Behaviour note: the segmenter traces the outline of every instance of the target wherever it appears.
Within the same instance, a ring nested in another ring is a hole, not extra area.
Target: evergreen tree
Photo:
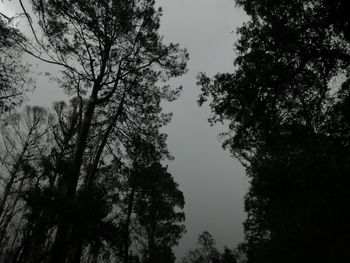
[[[236,45],[238,56],[235,61],[236,71],[232,74],[218,74],[212,80],[203,74],[198,78],[203,92],[199,103],[203,103],[210,95],[213,99],[210,105],[213,113],[211,121],[229,121],[229,131],[222,135],[226,139],[224,144],[246,166],[251,182],[251,186],[244,205],[249,215],[245,223],[246,244],[241,247],[247,254],[248,262],[342,262],[350,257],[344,245],[349,243],[349,228],[347,222],[350,216],[346,208],[350,198],[346,186],[348,182],[350,149],[348,144],[349,126],[349,65],[350,59],[349,40],[349,17],[343,14],[348,7],[347,1],[308,0],[298,1],[252,1],[238,0],[237,4],[242,6],[251,19],[238,30],[240,37]]]
[[[142,254],[143,262],[148,263],[175,262],[175,256],[172,249],[177,244],[185,229],[183,222],[185,218],[183,211],[184,205],[184,198],[183,193],[179,190],[170,173],[167,172],[167,168],[158,163],[154,163],[149,166],[141,170],[136,181],[135,212],[136,218],[140,225],[146,236]]]

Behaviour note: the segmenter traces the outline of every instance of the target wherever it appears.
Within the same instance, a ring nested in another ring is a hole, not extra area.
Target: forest
[[[218,248],[214,237],[207,230],[201,233],[195,246],[178,259],[174,249],[186,232],[185,209],[185,196],[167,167],[172,158],[163,127],[171,122],[172,114],[163,110],[164,102],[172,102],[181,97],[181,87],[172,87],[171,80],[185,75],[189,69],[190,55],[185,46],[164,41],[160,29],[163,10],[152,0],[11,0],[21,7],[20,13],[12,17],[0,11],[0,263],[273,263],[350,263],[350,214],[346,208],[350,203],[350,86],[350,3],[345,0],[235,0],[236,7],[243,9],[249,19],[236,30],[238,38],[234,45],[235,56],[231,71],[212,75],[198,71],[196,81],[200,94],[197,104],[210,107],[209,125],[220,125],[222,145],[245,169],[250,185],[243,204],[247,217],[243,224],[244,240],[235,247]],[[56,74],[46,73],[50,80],[45,85],[57,84],[70,100],[55,101],[50,108],[27,104],[28,93],[35,91],[38,74],[28,60],[35,60],[47,66],[54,65],[60,69]],[[18,20],[24,21],[25,26],[19,26]]]

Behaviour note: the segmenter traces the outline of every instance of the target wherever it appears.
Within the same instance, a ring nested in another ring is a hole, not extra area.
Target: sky
[[[156,4],[162,6],[164,13],[160,30],[166,42],[178,43],[189,51],[190,57],[188,73],[170,82],[175,86],[183,85],[182,95],[177,101],[164,105],[164,111],[174,113],[173,121],[164,130],[168,135],[168,147],[175,160],[168,163],[169,168],[180,188],[184,193],[186,203],[185,207],[187,232],[180,241],[179,245],[175,250],[177,255],[180,259],[187,250],[194,247],[199,234],[206,230],[210,232],[216,240],[218,248],[222,249],[224,245],[233,248],[243,240],[243,228],[242,224],[245,218],[243,206],[243,199],[248,187],[248,181],[243,168],[238,161],[233,158],[228,151],[223,151],[218,135],[225,128],[221,126],[210,127],[207,120],[210,113],[208,106],[199,107],[196,101],[201,90],[196,84],[196,77],[199,72],[206,72],[210,77],[219,72],[233,72],[234,42],[238,37],[233,31],[247,19],[243,11],[236,7],[233,0],[158,0]],[[29,95],[30,103],[48,106],[54,101],[64,99],[65,96],[55,83],[48,83],[48,79],[42,76],[37,83],[37,88]],[[16,13],[16,1],[11,1],[11,5],[0,4],[0,10],[7,14],[12,15]],[[57,71],[56,67],[32,62],[33,71]]]
[[[186,224],[188,231],[184,236],[176,250],[178,255],[182,255],[184,251],[194,247],[199,234],[205,230],[209,231],[214,237],[220,250],[224,245],[234,247],[243,240],[243,230],[242,223],[245,218],[243,206],[243,199],[248,187],[248,181],[243,168],[238,161],[233,158],[228,151],[223,151],[218,135],[225,128],[220,126],[210,127],[207,120],[210,113],[208,106],[199,107],[196,101],[201,90],[196,84],[196,77],[199,72],[206,72],[210,77],[219,72],[232,72],[234,56],[234,42],[238,37],[233,31],[246,20],[243,10],[236,8],[233,0],[161,0],[157,1],[163,8],[164,14],[161,26],[161,32],[164,36],[166,41],[176,42],[188,49],[190,56],[188,73],[172,82],[175,85],[183,85],[182,97],[163,108],[174,113],[173,120],[167,128],[169,149],[176,159],[169,163],[169,167],[185,196],[186,204]]]

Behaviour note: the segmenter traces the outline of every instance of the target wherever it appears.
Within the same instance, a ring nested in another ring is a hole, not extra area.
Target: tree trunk
[[[95,91],[89,101],[87,107],[82,125],[79,134],[77,143],[75,148],[74,155],[72,162],[72,169],[70,173],[63,175],[63,179],[62,192],[63,198],[67,201],[74,201],[76,194],[77,187],[79,179],[81,166],[82,166],[83,156],[86,146],[89,132],[96,105],[96,99],[97,91]],[[69,235],[72,231],[72,226],[67,225],[65,222],[66,221],[63,215],[59,213],[58,218],[58,227],[51,253],[50,263],[62,263],[66,262],[67,254],[67,245],[70,241],[69,240]],[[97,90],[96,86],[94,90]]]

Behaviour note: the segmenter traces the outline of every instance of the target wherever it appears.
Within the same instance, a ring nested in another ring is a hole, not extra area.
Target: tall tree
[[[159,158],[163,155],[154,146],[150,141],[141,140],[137,133],[133,141],[133,146],[128,148],[128,161],[122,164],[118,158],[112,163],[112,167],[106,166],[103,172],[105,179],[104,185],[110,185],[110,196],[114,195],[117,200],[114,205],[114,212],[113,217],[119,230],[120,239],[115,245],[118,256],[123,263],[132,262],[137,258],[142,262],[157,262],[162,261],[173,262],[175,258],[172,249],[176,244],[186,229],[183,224],[184,218],[183,208],[184,204],[184,197],[171,175],[167,172],[167,168],[162,166]]]
[[[136,218],[145,234],[143,249],[142,258],[145,263],[175,262],[175,256],[172,249],[178,242],[185,230],[185,226],[182,224],[185,218],[183,211],[184,205],[184,198],[183,193],[179,190],[170,173],[167,172],[167,168],[162,166],[160,163],[155,162],[141,170],[136,179],[136,180],[135,211]]]
[[[245,223],[246,243],[244,247],[250,262],[339,262],[350,257],[343,244],[348,243],[349,226],[345,222],[350,218],[346,207],[350,199],[345,186],[348,182],[350,149],[348,144],[349,126],[348,120],[349,112],[349,64],[350,60],[349,37],[349,17],[343,14],[349,4],[344,1],[318,1],[314,0],[302,1],[252,1],[238,0],[237,4],[242,6],[251,19],[238,30],[240,37],[236,45],[238,56],[235,61],[236,71],[232,74],[218,74],[212,80],[203,74],[199,79],[203,93],[200,99],[201,104],[210,96],[214,99],[210,104],[213,114],[211,121],[229,121],[229,131],[223,134],[226,139],[224,144],[246,167],[251,180],[251,187],[246,197],[245,207],[248,213],[248,218]]]
[[[68,1],[59,1],[33,0],[33,7],[38,19],[42,34],[33,31],[36,43],[24,42],[22,47],[25,51],[46,62],[62,66],[61,86],[70,94],[76,94],[82,101],[79,111],[79,122],[75,145],[68,167],[60,181],[61,196],[69,202],[76,200],[78,191],[82,190],[88,192],[94,187],[101,159],[112,140],[122,142],[131,130],[136,129],[141,133],[153,131],[156,136],[159,127],[168,121],[168,116],[161,115],[160,100],[165,99],[173,99],[179,90],[171,90],[167,85],[159,86],[162,80],[166,81],[169,77],[178,76],[185,72],[187,57],[187,53],[174,44],[165,45],[158,33],[161,10],[156,10],[152,0],[127,1],[123,0],[89,1],[72,0]],[[67,222],[63,212],[58,215],[56,236],[51,251],[51,262],[80,262],[83,244],[78,232],[74,231],[74,224]],[[88,143],[94,134],[95,138],[93,145]],[[94,133],[93,127],[99,127],[99,134]],[[32,20],[27,16],[33,30]],[[150,124],[145,128],[144,121]]]
[[[22,62],[23,50],[18,47],[18,43],[23,43],[24,39],[23,35],[19,31],[11,25],[11,18],[8,17],[0,12],[0,90],[0,109],[1,119],[3,122],[6,111],[7,113],[16,106],[20,104],[25,96],[25,91],[32,87],[32,81],[29,77],[29,67]]]
[[[21,233],[25,231],[25,214],[28,210],[23,201],[23,194],[31,187],[40,183],[40,179],[34,169],[39,169],[41,158],[47,154],[47,144],[49,137],[49,130],[51,125],[50,116],[47,111],[39,107],[26,107],[22,113],[12,114],[11,118],[7,118],[6,124],[2,125],[1,129],[0,158],[1,181],[0,214],[0,256],[14,252],[22,237]]]
[[[2,255],[12,262],[47,262],[53,244],[57,218],[60,213],[64,214],[64,220],[73,226],[75,239],[73,244],[80,248],[82,262],[120,260],[124,262],[133,262],[138,258],[148,260],[151,250],[153,259],[158,254],[173,260],[172,248],[177,242],[184,230],[182,223],[184,216],[181,210],[184,203],[182,194],[166,169],[154,160],[161,160],[167,153],[164,142],[164,136],[155,134],[153,122],[144,123],[143,132],[136,130],[125,135],[136,137],[131,140],[121,139],[119,142],[123,147],[117,145],[118,137],[109,139],[108,152],[104,153],[97,171],[98,175],[93,186],[88,185],[86,181],[81,181],[82,185],[73,201],[68,201],[61,193],[62,179],[68,168],[69,160],[74,152],[74,144],[78,132],[80,99],[74,98],[68,106],[65,102],[54,103],[54,114],[49,114],[41,108],[28,109],[22,114],[14,116],[10,126],[3,131],[5,149],[1,162],[9,169],[8,176],[2,175],[2,179],[7,183],[6,189],[2,191],[6,214],[6,226],[1,236],[3,236]],[[89,137],[88,145],[89,149],[85,156],[83,167],[88,173],[93,161],[95,139],[101,128],[99,124],[94,124],[95,129]],[[156,218],[152,217],[153,222],[148,214],[151,209],[152,215],[157,214]],[[11,167],[15,167],[16,171],[11,173]],[[148,199],[147,204],[142,198]],[[148,135],[143,134],[148,130]]]

